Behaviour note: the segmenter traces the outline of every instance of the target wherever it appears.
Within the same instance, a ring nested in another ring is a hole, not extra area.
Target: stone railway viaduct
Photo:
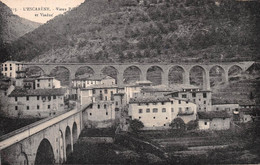
[[[124,77],[124,73],[128,68],[133,67],[138,68],[140,75],[140,80],[147,80],[147,74],[149,69],[153,67],[158,67],[161,71],[161,84],[168,85],[169,83],[169,74],[172,69],[176,68],[181,68],[183,76],[183,84],[190,84],[190,71],[196,67],[200,67],[203,71],[203,89],[210,90],[210,70],[217,66],[221,68],[222,72],[222,80],[227,84],[229,77],[228,73],[229,73],[230,68],[236,66],[240,68],[242,72],[247,70],[254,62],[249,61],[247,62],[229,62],[209,63],[205,64],[201,63],[169,63],[165,64],[161,63],[156,64],[144,63],[118,64],[114,63],[108,64],[93,63],[89,64],[85,63],[52,63],[48,64],[36,63],[25,63],[25,67],[28,68],[33,67],[37,67],[41,68],[43,72],[48,76],[54,68],[59,67],[63,67],[68,70],[70,75],[69,80],[71,85],[72,78],[73,80],[77,72],[80,68],[85,67],[91,68],[95,74],[102,74],[105,68],[110,67],[114,68],[117,73],[117,84],[122,86]]]
[[[25,165],[44,164],[60,164],[64,163],[67,159],[68,155],[73,151],[73,146],[76,142],[81,132],[85,125],[87,113],[86,112],[88,108],[91,104],[88,104],[78,110],[76,109],[52,117],[41,120],[32,124],[19,129],[0,137],[0,165],[5,164]]]
[[[33,165],[36,164],[61,164],[65,162],[68,156],[74,150],[74,145],[87,122],[87,110],[91,104],[86,102],[86,105],[80,109],[71,110],[71,111],[48,118],[44,119],[0,137],[0,165],[5,164]],[[197,66],[203,69],[204,74],[203,76],[204,80],[203,84],[205,89],[209,89],[209,72],[214,66],[218,66],[223,69],[224,81],[228,82],[228,72],[231,67],[238,66],[242,71],[246,71],[254,62],[240,62],[236,63],[225,63],[203,64],[129,64],[24,64],[28,67],[36,66],[41,68],[47,75],[54,69],[59,66],[67,68],[70,73],[70,80],[74,78],[78,68],[86,66],[91,67],[96,74],[100,74],[104,68],[111,66],[117,70],[117,76],[118,84],[122,84],[124,71],[128,68],[132,66],[139,68],[141,74],[140,76],[141,80],[146,80],[148,69],[154,66],[161,68],[162,76],[162,84],[168,84],[168,78],[169,70],[175,66],[181,67],[184,71],[183,76],[185,84],[189,84],[189,72],[193,67]]]

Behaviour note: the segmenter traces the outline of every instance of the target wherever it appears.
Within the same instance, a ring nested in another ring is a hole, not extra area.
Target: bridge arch
[[[72,134],[73,140],[73,144],[75,144],[78,138],[78,132],[77,128],[78,130],[76,122],[74,122],[72,128]]]
[[[26,76],[30,76],[28,77],[36,75],[38,76],[38,75],[42,76],[40,75],[45,75],[45,72],[41,67],[37,66],[28,66],[25,70],[25,72]]]
[[[119,71],[113,66],[106,66],[101,69],[102,74],[109,76],[115,79],[116,81],[116,83],[117,85],[119,80],[117,79]]]
[[[240,78],[242,71],[243,73],[243,68],[238,65],[234,64],[236,65],[233,65],[229,67],[227,73],[228,71],[228,79],[229,81],[233,81],[239,79],[239,76]]]
[[[55,77],[55,79],[59,80],[60,81],[62,86],[69,86],[71,81],[70,79],[71,77],[70,73],[71,74],[70,70],[65,66],[55,66],[57,67],[52,68],[50,72],[50,76]]]
[[[212,87],[218,84],[222,83],[226,81],[225,78],[226,71],[222,66],[218,65],[215,65],[211,67],[209,71],[210,85],[210,87]]]
[[[168,76],[169,81],[169,85],[172,84],[184,84],[184,77],[185,71],[183,67],[178,65],[174,66],[169,69],[169,72],[167,76]]]
[[[198,86],[202,88],[205,88],[206,84],[206,78],[210,78],[206,76],[206,70],[203,66],[197,65],[195,65],[191,67],[189,71],[190,83],[192,85]]]
[[[137,66],[133,65],[128,67],[124,70],[123,75],[123,83],[126,84],[132,83],[138,81],[140,81],[142,74],[142,70]]]
[[[159,85],[162,84],[163,80],[162,76],[163,77],[162,73],[163,74],[164,74],[164,70],[159,66],[153,65],[155,66],[150,66],[147,70],[147,76],[146,78],[147,80],[152,82],[154,86],[155,85]]]
[[[51,144],[48,139],[44,138],[41,142],[37,150],[36,156],[35,159],[35,163],[36,165],[39,164],[53,164],[55,163],[55,159],[52,145]]]
[[[95,72],[93,68],[89,66],[82,66],[78,68],[75,73],[75,78],[85,77],[89,77],[95,74]]]
[[[63,134],[61,130],[59,130],[59,156],[60,160],[59,158],[61,165],[65,160],[65,156],[64,147],[65,149],[64,144],[64,138]]]
[[[71,131],[69,126],[67,126],[65,132],[65,140],[66,154],[66,158],[68,158],[68,157],[72,152],[71,136]]]

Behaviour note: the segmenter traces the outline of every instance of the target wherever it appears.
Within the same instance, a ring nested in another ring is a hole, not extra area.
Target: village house
[[[90,125],[92,127],[104,127],[111,126],[111,124],[115,121],[116,117],[116,114],[114,104],[110,101],[101,101],[97,103],[93,103],[93,104],[91,108],[87,110],[87,115],[88,125]]]
[[[9,97],[9,104],[7,109],[6,114],[8,117],[29,118],[33,118],[35,117],[42,118],[57,114],[57,113],[64,112],[64,100],[66,91],[67,90],[62,88],[46,89],[28,89],[16,87],[10,94],[8,97]]]
[[[139,96],[142,88],[145,87],[151,86],[152,84],[152,82],[150,81],[136,81],[135,83],[131,84],[125,86],[125,95],[126,103],[128,104],[131,98],[135,98]]]
[[[116,80],[113,78],[109,76],[105,75],[93,75],[93,76],[81,78],[77,78],[72,80],[72,96],[74,99],[78,99],[80,90],[88,87],[94,85],[114,85],[116,84]]]
[[[118,87],[117,85],[113,85],[97,84],[98,85],[94,85],[84,88],[80,89],[80,94],[79,96],[80,104],[83,105],[88,102],[93,102],[93,103],[101,101],[114,101],[114,94],[117,93],[118,93]]]
[[[17,72],[22,71],[23,71],[24,66],[23,63],[15,61],[7,61],[3,63],[2,62],[1,69],[1,73],[5,76],[11,78],[16,78],[17,76]]]
[[[129,110],[128,114],[131,120],[136,119],[142,121],[145,127],[145,129],[164,129],[169,128],[169,124],[171,123],[174,118],[180,117],[186,124],[190,121],[192,120],[196,120],[196,115],[197,113],[196,108],[196,104],[193,103],[186,100],[176,98],[162,97],[148,97],[131,98],[129,104]]]
[[[48,89],[57,88],[61,88],[60,81],[58,80],[53,77],[43,76],[33,76],[35,77],[31,77],[16,79],[16,86],[19,86],[28,89]]]
[[[208,112],[198,112],[199,123],[198,121],[199,129],[202,130],[225,130],[230,129],[230,127],[231,117],[229,113],[225,111],[210,111]]]
[[[212,96],[211,91],[207,90],[202,90],[198,87],[191,85],[179,84],[174,86],[171,88],[177,92],[172,92],[164,95],[178,98],[187,99],[197,104],[197,111],[210,111],[212,110],[212,106],[211,97]]]

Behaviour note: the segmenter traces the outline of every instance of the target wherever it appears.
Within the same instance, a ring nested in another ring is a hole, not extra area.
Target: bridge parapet
[[[87,104],[79,110],[77,109],[67,112],[50,117],[36,122],[29,125],[16,130],[4,135],[0,137],[0,151],[6,148],[35,134],[53,125],[57,124],[57,123],[67,119],[68,118],[76,114],[81,112],[90,106],[92,104]]]

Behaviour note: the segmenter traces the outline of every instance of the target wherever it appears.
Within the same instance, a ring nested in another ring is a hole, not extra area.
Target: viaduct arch
[[[90,63],[92,64],[78,63],[55,63],[51,64],[27,63],[24,64],[26,68],[34,66],[38,66],[43,70],[45,74],[49,75],[53,69],[54,69],[58,66],[63,67],[69,70],[70,74],[69,79],[71,85],[72,78],[74,80],[75,75],[79,68],[84,67],[88,67],[92,69],[94,73],[98,75],[102,74],[102,70],[103,72],[106,67],[113,67],[117,73],[117,85],[123,85],[124,76],[124,72],[130,67],[137,67],[140,71],[140,80],[147,80],[147,73],[149,69],[154,66],[161,68],[161,84],[169,85],[169,79],[170,69],[175,67],[179,67],[183,69],[183,84],[190,84],[190,72],[193,67],[197,66],[203,69],[203,89],[210,89],[210,77],[209,73],[211,69],[215,66],[217,66],[223,69],[223,80],[226,84],[228,81],[228,73],[231,67],[238,66],[243,72],[247,70],[254,62],[251,61],[247,62],[228,62],[210,63],[206,64],[200,63],[187,63],[179,64],[169,63],[165,64],[161,63],[157,64],[142,63],[130,64],[116,64],[118,63],[110,64],[102,64],[98,63],[96,64]]]
[[[0,137],[0,165],[2,160],[2,162],[8,164],[21,164],[25,165],[42,164],[60,164],[64,163],[67,159],[68,155],[73,151],[73,146],[76,142],[82,129],[84,128],[84,125],[82,116],[86,115],[87,108],[92,105],[90,103],[79,110],[75,109],[65,113],[41,120],[37,122]]]

